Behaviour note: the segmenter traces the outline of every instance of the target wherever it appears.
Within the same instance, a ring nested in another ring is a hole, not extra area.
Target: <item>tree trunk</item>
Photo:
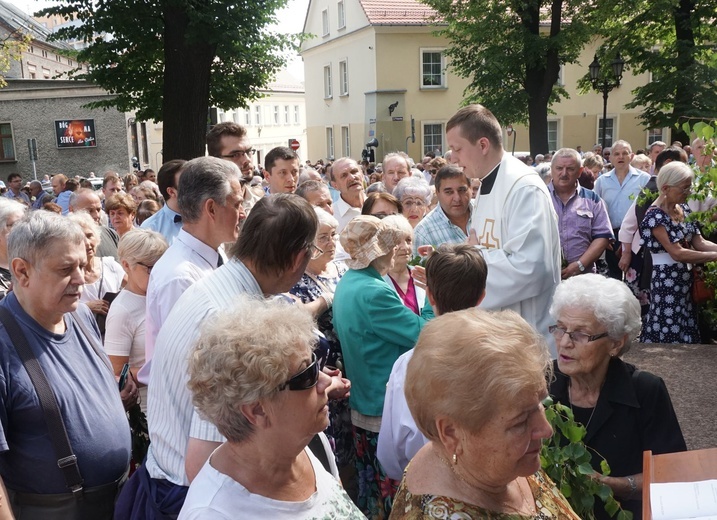
[[[549,152],[547,119],[549,102],[554,86],[558,79],[560,66],[557,50],[553,47],[547,51],[544,63],[532,63],[526,57],[525,88],[528,98],[528,105],[530,154],[534,157],[539,153],[543,154]],[[539,27],[541,1],[536,1],[525,4],[525,9],[520,14],[523,26],[534,36],[539,36]],[[562,0],[553,0],[550,34],[550,38],[556,38],[561,30]],[[532,42],[524,42],[524,46],[532,45]]]
[[[163,162],[175,159],[184,159],[188,160],[205,155],[205,137],[207,129],[211,64],[215,56],[216,46],[196,41],[189,43],[187,36],[189,21],[187,13],[177,6],[166,5],[164,9],[164,37],[165,41],[164,52],[165,63],[164,70],[164,96],[162,102],[163,126]]]
[[[675,60],[675,67],[677,71],[689,71],[695,64],[695,48],[694,33],[692,27],[692,18],[695,8],[694,0],[681,0],[674,6],[672,11],[676,34],[676,46],[677,56]],[[678,74],[681,79],[676,87],[673,109],[674,120],[683,123],[680,118],[693,115],[693,102],[696,96],[699,96],[699,86],[694,84],[690,74]],[[683,145],[689,144],[690,137],[683,132],[680,125],[679,129],[672,131],[673,140],[680,140]]]

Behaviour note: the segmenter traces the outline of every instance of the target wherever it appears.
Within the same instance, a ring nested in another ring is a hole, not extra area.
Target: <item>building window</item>
[[[605,147],[611,147],[613,142],[613,138],[615,125],[615,118],[607,118],[605,128],[606,129],[605,136],[605,140],[604,144],[602,140],[603,128],[603,119],[599,118],[597,138],[596,142]]]
[[[337,8],[338,16],[338,29],[342,29],[345,28],[345,6],[343,0],[338,2]]]
[[[221,124],[222,123],[226,121],[226,113],[221,109],[219,109],[217,110],[218,114],[218,120]]]
[[[68,64],[69,66],[73,66],[73,61],[68,59]]]
[[[252,108],[248,107],[247,108],[244,112],[244,117],[245,125],[247,126],[251,126],[252,121],[251,120],[251,109]]]
[[[12,124],[8,122],[4,123],[0,123],[0,139],[2,146],[0,149],[0,161],[15,161],[16,157],[15,154]]]
[[[350,143],[349,126],[342,126],[341,129],[342,154],[342,156],[346,157],[350,157]]]
[[[439,49],[421,49],[421,88],[445,88],[446,84],[445,75],[444,71],[445,67],[443,51]]]
[[[425,123],[423,126],[423,153],[424,157],[428,152],[434,152],[438,155],[442,155],[443,145],[443,123]]]
[[[255,105],[254,107],[254,111],[255,119],[254,117],[255,125],[260,126],[262,121],[261,114],[261,106],[259,105]]]
[[[61,62],[61,56],[58,54],[56,54],[56,61]]]
[[[51,77],[51,70],[44,67],[43,66],[42,71],[44,79],[50,79]]]
[[[557,86],[561,87],[565,85],[564,80],[564,65],[560,64],[558,76],[556,83],[556,87]]]
[[[325,36],[324,37],[329,35],[329,17],[328,10],[326,9],[322,11],[322,36]]]
[[[300,109],[299,105],[295,105],[294,108],[294,123],[298,125],[299,123],[300,125]]]
[[[558,131],[559,121],[555,120],[548,120],[547,123],[548,145],[548,151],[553,152],[559,149],[558,142]]]
[[[275,105],[274,107],[273,114],[273,118],[275,126],[280,124],[280,109],[278,105]]]
[[[284,108],[284,124],[289,125],[290,123],[290,107],[287,105],[285,105]]]
[[[41,53],[43,58],[47,58],[48,56],[48,52],[46,50],[42,50]]]
[[[339,62],[339,66],[340,70],[339,69],[340,79],[339,77],[340,85],[340,95],[344,96],[348,95],[349,91],[348,76],[348,65],[346,60],[344,60]]]
[[[334,156],[334,142],[333,127],[326,127],[326,149],[327,153],[326,158],[332,160],[333,160]]]
[[[333,98],[332,89],[332,77],[331,64],[324,66],[324,99]]]
[[[648,130],[648,140],[647,144],[648,146],[657,141],[664,141],[663,136],[663,128],[656,128]]]

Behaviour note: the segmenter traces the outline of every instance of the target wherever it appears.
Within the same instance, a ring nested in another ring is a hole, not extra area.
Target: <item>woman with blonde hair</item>
[[[203,326],[199,340],[189,359],[189,388],[192,392],[194,405],[201,416],[212,423],[227,440],[214,451],[190,486],[179,519],[184,520],[215,518],[263,518],[275,520],[297,520],[317,518],[335,518],[358,520],[362,517],[338,482],[322,465],[307,446],[314,436],[328,426],[328,389],[331,378],[321,371],[313,347],[316,339],[311,315],[300,306],[254,299],[243,295],[231,309],[217,315]]]
[[[657,176],[658,197],[647,211],[639,229],[646,248],[651,254],[653,267],[650,288],[650,308],[643,322],[641,341],[649,343],[700,343],[700,336],[697,321],[696,308],[691,295],[693,276],[691,265],[717,260],[717,245],[703,238],[696,222],[686,219],[691,212],[686,203],[694,177],[694,172],[688,165],[674,160],[662,167]]]
[[[136,380],[137,373],[145,362],[145,340],[146,293],[151,271],[155,264],[169,246],[163,236],[154,231],[142,229],[134,229],[125,234],[119,241],[118,254],[123,269],[127,277],[127,285],[119,293],[108,312],[104,345],[116,375],[118,377],[125,363],[129,363],[132,374]],[[146,413],[146,386],[141,385],[140,392],[142,411]]]
[[[551,367],[550,355],[544,339],[513,311],[489,312],[472,308],[442,315],[424,326],[407,369],[405,391],[408,405],[419,429],[429,440],[408,465],[394,503],[391,519],[488,518],[529,518],[579,520],[577,516],[540,466],[542,440],[553,435],[541,402],[548,396],[546,379]]]

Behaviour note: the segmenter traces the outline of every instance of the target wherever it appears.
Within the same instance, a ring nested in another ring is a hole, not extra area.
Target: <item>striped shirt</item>
[[[418,254],[418,247],[424,245],[429,245],[438,246],[444,243],[464,243],[468,238],[464,230],[452,223],[444,212],[439,204],[420,221],[416,226],[414,230],[413,249],[414,256]],[[468,207],[471,214],[467,223],[467,229],[471,229],[471,219],[473,211],[473,206],[471,202]]]
[[[149,385],[147,414],[149,433],[152,440],[148,453],[146,465],[149,475],[153,478],[165,479],[177,485],[189,486],[185,470],[185,456],[189,437],[207,441],[221,442],[225,440],[213,424],[200,418],[191,401],[191,394],[188,388],[187,358],[191,349],[199,337],[201,324],[216,312],[231,308],[236,302],[237,296],[244,294],[261,298],[262,291],[258,283],[246,266],[237,260],[231,260],[186,290],[174,306],[157,337]]]

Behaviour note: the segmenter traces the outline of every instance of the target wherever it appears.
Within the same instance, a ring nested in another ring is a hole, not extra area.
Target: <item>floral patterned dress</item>
[[[696,309],[691,297],[692,273],[689,265],[681,262],[660,265],[653,261],[651,288],[651,303],[649,311],[643,320],[643,327],[640,341],[647,343],[699,343],[700,337],[697,322]],[[676,222],[661,208],[653,206],[649,209],[640,225],[640,231],[644,246],[653,254],[668,253],[653,234],[653,230],[659,227],[664,227],[671,243],[684,242],[684,247],[688,247],[694,235],[701,234],[695,222]],[[690,208],[685,204],[681,204],[685,217],[690,214]]]
[[[535,503],[536,514],[532,516],[527,516],[514,513],[501,513],[492,511],[445,496],[425,495],[412,495],[405,485],[405,475],[394,501],[390,520],[426,520],[430,519],[453,520],[522,520],[526,519],[541,520],[579,520],[579,516],[575,514],[570,505],[547,475],[541,470],[527,479],[531,489]]]
[[[338,468],[354,465],[355,453],[353,447],[352,428],[348,398],[342,400],[329,402],[329,411],[330,425],[326,432],[336,455]],[[328,309],[317,320],[318,328],[328,342],[328,352],[325,364],[339,369],[345,373],[343,357],[339,340],[332,323],[333,317],[332,309]],[[304,303],[311,303],[320,297],[324,290],[311,276],[304,274],[297,284],[289,291]],[[348,269],[343,262],[335,262],[338,273],[335,278],[316,276],[319,281],[326,288],[333,292],[340,279]]]

